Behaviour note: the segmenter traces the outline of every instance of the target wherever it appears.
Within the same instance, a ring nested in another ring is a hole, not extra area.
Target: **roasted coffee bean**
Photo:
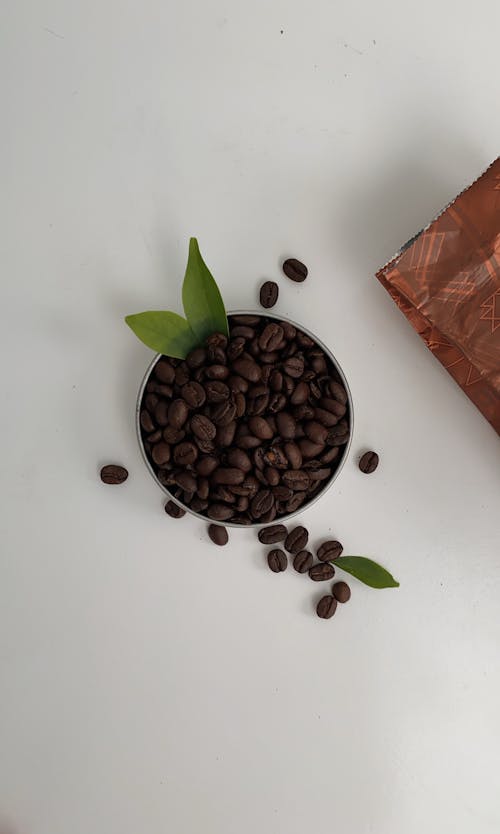
[[[337,601],[334,596],[328,595],[324,595],[319,601],[316,608],[317,616],[324,619],[328,619],[332,617],[335,613],[337,605]]]
[[[258,480],[260,484],[261,484],[265,487],[268,487],[269,485],[266,478],[264,474],[264,471],[260,469],[256,469],[255,472],[255,476]]]
[[[237,338],[240,337],[246,340],[250,340],[254,338],[256,333],[255,329],[247,325],[237,325],[231,329],[231,337]]]
[[[140,422],[141,426],[145,431],[149,433],[155,431],[155,424],[151,416],[148,411],[144,410],[140,414]]]
[[[171,385],[161,384],[151,381],[147,383],[146,389],[147,393],[150,393],[169,399],[172,397],[173,392],[173,388]]]
[[[272,352],[261,352],[260,357],[260,362],[265,365],[272,364],[278,362],[280,355],[276,350]]]
[[[205,392],[207,401],[211,403],[218,403],[222,402],[230,397],[230,389],[225,383],[215,380],[209,380],[204,385],[204,392]]]
[[[168,421],[171,426],[178,429],[182,427],[187,419],[189,412],[187,405],[183,399],[176,399],[168,406]]]
[[[161,429],[159,429],[150,434],[147,436],[147,440],[150,444],[154,444],[158,442],[162,437],[162,433]]]
[[[310,420],[314,418],[314,409],[309,403],[305,403],[295,407],[293,412],[294,416],[297,421]]]
[[[171,444],[175,444],[180,442],[184,439],[185,435],[185,431],[182,429],[178,429],[173,426],[166,426],[163,432],[163,438],[165,442]]]
[[[212,483],[220,485],[236,485],[241,484],[244,480],[245,475],[243,471],[237,468],[231,467],[223,468],[225,467],[219,467],[212,475]]]
[[[186,511],[173,501],[170,500],[166,502],[164,509],[166,513],[171,517],[175,519],[181,518],[186,515]]]
[[[324,480],[330,477],[331,473],[331,467],[325,467],[321,466],[313,468],[308,469],[308,472],[311,482],[319,482]],[[311,461],[308,463],[321,463],[318,461]],[[307,462],[304,466],[304,468],[307,468]]]
[[[171,385],[174,381],[175,375],[175,371],[171,364],[165,359],[160,359],[156,364],[153,371],[154,375],[159,382],[163,384]]]
[[[304,359],[301,354],[298,354],[288,357],[283,364],[283,368],[286,374],[292,378],[297,379],[301,377],[304,371]]]
[[[348,423],[346,419],[343,419],[338,422],[338,424],[330,429],[329,433],[329,437],[334,438],[334,437],[343,435],[349,432],[349,428]]]
[[[308,274],[308,268],[301,262],[294,258],[290,258],[285,260],[282,266],[283,271],[287,277],[291,279],[292,281],[301,283],[305,280]]]
[[[266,453],[264,447],[260,444],[255,450],[253,454],[253,461],[257,469],[262,471],[264,469],[266,462]]]
[[[314,341],[306,334],[302,331],[298,330],[296,336],[296,341],[300,347],[306,349],[314,347]]]
[[[236,503],[236,507],[238,511],[243,512],[247,510],[248,510],[249,504],[250,502],[248,497],[244,496],[240,496],[237,501]]]
[[[190,408],[199,408],[205,403],[206,395],[204,388],[197,382],[191,381],[181,387],[181,396]]]
[[[199,475],[205,477],[209,476],[219,465],[219,460],[214,456],[208,455],[203,457],[197,462],[196,466],[196,470]]]
[[[308,473],[303,470],[288,470],[282,474],[282,480],[284,484],[295,492],[296,491],[301,492],[306,490],[310,484],[310,479]]]
[[[256,326],[260,324],[262,320],[260,314],[238,314],[231,316],[231,324],[240,324],[252,326]]]
[[[273,432],[269,424],[265,418],[258,416],[251,416],[248,422],[248,425],[252,433],[261,440],[270,440],[273,436]]]
[[[186,359],[186,363],[190,369],[195,369],[199,368],[205,364],[207,356],[206,351],[203,347],[198,347],[191,351],[188,355]]]
[[[297,526],[289,532],[285,540],[284,546],[287,551],[291,553],[296,553],[301,550],[305,549],[307,544],[309,535],[307,529],[302,526]]]
[[[307,492],[299,492],[292,493],[292,497],[286,502],[285,508],[287,513],[293,513],[303,504],[307,497]]]
[[[276,282],[272,281],[266,281],[261,287],[259,297],[260,303],[264,308],[268,309],[274,306],[277,301],[279,293],[279,288]]]
[[[198,479],[198,485],[197,494],[200,499],[204,500],[208,499],[210,491],[210,484],[207,478],[202,477]]]
[[[160,467],[165,465],[170,459],[171,452],[170,447],[166,442],[160,442],[153,446],[151,455],[154,462]]]
[[[323,562],[335,560],[340,556],[343,550],[341,543],[335,540],[329,540],[322,543],[318,549],[316,554],[318,559]]]
[[[296,423],[292,415],[285,411],[281,411],[276,416],[276,421],[279,434],[285,440],[292,440],[295,438],[296,430]]]
[[[324,444],[326,441],[328,435],[328,431],[325,426],[322,425],[316,421],[309,421],[305,423],[304,428],[306,436],[315,444]]]
[[[224,350],[227,346],[228,342],[228,339],[226,335],[222,333],[217,332],[210,335],[206,340],[206,344],[208,348],[214,347],[218,347]]]
[[[303,381],[299,381],[296,386],[290,397],[290,402],[294,405],[301,405],[307,401],[309,396],[310,391],[307,382]]]
[[[262,381],[264,384],[268,385],[272,372],[273,374],[274,368],[270,365],[264,365],[261,369],[261,377]]]
[[[284,335],[282,327],[273,321],[265,326],[259,338],[259,346],[262,351],[272,351],[276,349],[282,341]]]
[[[347,583],[341,581],[334,583],[332,589],[332,593],[336,600],[340,603],[348,602],[351,596],[351,592],[350,588]]]
[[[155,406],[154,417],[156,422],[160,427],[164,427],[169,423],[168,417],[168,413],[169,407],[166,401],[162,400]]]
[[[236,406],[233,400],[226,400],[214,406],[211,412],[211,416],[214,423],[218,426],[223,426],[227,425],[233,421],[236,415]]]
[[[295,327],[289,322],[285,321],[280,321],[279,323],[283,330],[284,336],[285,341],[292,341],[295,337],[297,332]]]
[[[332,446],[341,446],[347,443],[349,439],[349,432],[341,435],[336,435],[331,438],[327,440],[328,444]]]
[[[333,462],[337,458],[339,454],[339,447],[331,447],[321,454],[319,460],[324,464],[329,464]]]
[[[205,416],[196,414],[191,418],[191,430],[196,436],[202,440],[212,440],[215,438],[216,428],[213,422]]]
[[[240,357],[234,361],[232,366],[235,373],[242,377],[244,379],[250,382],[255,383],[259,382],[261,378],[261,371],[259,366],[256,362],[249,358]]]
[[[296,553],[294,557],[293,564],[294,569],[299,573],[307,573],[313,564],[313,556],[311,552],[307,550],[303,549]]]
[[[143,405],[150,413],[154,413],[154,409],[159,401],[159,397],[155,394],[147,394],[144,398]]]
[[[190,509],[196,512],[203,513],[208,507],[208,500],[201,499],[197,494],[189,500],[190,501],[185,503],[189,503]]]
[[[249,450],[257,448],[261,445],[261,440],[253,435],[248,435],[242,437],[237,440],[238,447],[245,450]]]
[[[231,519],[235,511],[233,507],[228,505],[218,503],[210,504],[207,510],[207,515],[211,518],[215,520],[222,521]]]
[[[128,477],[128,470],[122,466],[110,464],[101,468],[100,473],[100,478],[105,484],[114,485],[123,483]]]
[[[339,420],[339,418],[331,412],[321,408],[314,408],[314,420],[320,423],[327,428],[331,428],[337,424]]]
[[[215,442],[218,446],[225,447],[230,447],[233,443],[236,430],[236,422],[232,421],[224,425],[218,425],[216,431]]]
[[[228,367],[223,364],[214,364],[209,366],[206,370],[206,374],[207,378],[214,380],[223,380],[229,377],[230,372]]]
[[[235,415],[237,420],[245,415],[247,406],[246,405],[246,400],[245,395],[238,391],[234,396],[233,394],[236,411]]]
[[[254,497],[251,502],[250,510],[253,517],[256,519],[260,518],[271,509],[274,504],[274,497],[269,489],[265,489],[259,491]]]
[[[215,450],[215,442],[209,439],[205,439],[194,436],[194,441],[198,447],[200,451],[204,454],[212,454]]]
[[[175,480],[176,484],[182,488],[186,492],[190,492],[194,493],[197,488],[197,483],[196,479],[192,474],[187,471],[181,471],[175,474]]]
[[[319,402],[320,407],[328,411],[329,411],[340,419],[345,415],[346,411],[346,406],[334,399],[326,397],[322,397]]]
[[[174,447],[173,457],[175,464],[181,466],[187,466],[193,464],[196,460],[198,456],[198,449],[194,443],[190,442],[183,442]]]
[[[245,473],[248,473],[252,468],[252,463],[249,456],[242,449],[235,448],[228,451],[227,456],[227,462],[231,467],[235,467]]]
[[[283,387],[283,376],[281,372],[277,370],[273,370],[270,377],[269,383],[272,390],[276,392],[281,392]]]
[[[325,390],[330,396],[332,398],[336,400],[341,404],[346,405],[348,400],[346,391],[341,384],[333,380],[330,380],[326,383]]]
[[[283,380],[283,393],[289,398],[293,392],[295,385],[294,381],[288,375],[284,375]]]
[[[302,454],[298,445],[294,442],[287,442],[284,446],[284,451],[290,465],[294,469],[300,469],[302,465]]]
[[[227,544],[229,537],[227,530],[224,526],[220,525],[210,524],[208,528],[208,532],[209,536],[213,543],[219,546],[223,546]]]
[[[241,485],[231,487],[232,491],[235,495],[244,496],[251,498],[255,496],[258,491],[260,487],[259,483],[254,475],[247,475],[245,479]]]
[[[273,495],[275,496],[276,502],[286,502],[291,499],[294,494],[292,490],[281,484],[272,488]]]
[[[228,386],[231,392],[236,393],[240,392],[242,393],[246,393],[248,389],[249,385],[248,381],[239,376],[234,375],[229,377],[227,381]]]
[[[257,416],[262,414],[266,409],[268,405],[270,392],[265,385],[261,385],[255,386],[249,390],[246,398],[248,403],[247,408],[247,412],[249,416]]]
[[[369,474],[373,472],[377,469],[379,462],[379,457],[377,453],[372,451],[367,451],[369,452],[364,453],[359,461],[359,467],[360,471],[366,474]]]
[[[268,565],[271,570],[276,573],[285,571],[288,563],[286,555],[281,549],[276,548],[269,551],[267,557]]]
[[[268,409],[273,415],[283,410],[287,402],[286,398],[283,394],[277,393],[272,393],[269,399],[268,405]]]
[[[242,337],[238,337],[233,339],[232,337],[227,349],[227,354],[228,360],[232,362],[239,357],[245,348],[245,339]]]
[[[282,541],[287,537],[287,530],[285,526],[281,524],[277,524],[270,527],[264,528],[259,531],[258,536],[259,541],[264,544],[270,544]]]
[[[224,485],[213,485],[211,489],[211,498],[220,501],[231,504],[236,504],[236,496],[232,491],[231,487]]]
[[[264,471],[264,475],[267,482],[270,486],[277,486],[280,481],[280,476],[279,472],[276,468],[272,467],[266,467]]]
[[[332,579],[335,574],[335,570],[333,566],[328,562],[322,562],[312,566],[309,571],[309,575],[312,580],[317,581],[324,581]]]

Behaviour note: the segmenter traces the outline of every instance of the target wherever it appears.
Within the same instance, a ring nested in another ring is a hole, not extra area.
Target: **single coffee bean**
[[[190,369],[195,369],[199,368],[205,364],[207,356],[206,350],[202,347],[198,347],[191,351],[188,355],[186,359],[186,363]]]
[[[307,544],[309,535],[307,529],[302,526],[297,526],[289,532],[285,540],[284,546],[287,551],[291,553],[295,553],[305,548]]]
[[[173,501],[170,500],[165,503],[165,512],[171,517],[175,519],[181,518],[186,515],[186,510],[183,509]]]
[[[294,442],[288,442],[284,444],[284,451],[290,465],[294,469],[300,469],[302,465],[302,454],[298,445]]]
[[[290,258],[285,260],[282,267],[283,271],[288,278],[295,282],[303,282],[306,278],[308,274],[308,268],[301,262],[294,258]]]
[[[321,454],[319,460],[324,464],[329,464],[333,462],[337,458],[339,454],[339,447],[331,447]]]
[[[181,471],[175,475],[175,480],[176,484],[182,488],[186,492],[190,492],[194,493],[197,488],[197,483],[196,479],[192,474],[187,471]]]
[[[143,430],[149,433],[155,431],[155,424],[151,416],[147,410],[142,410],[140,416],[140,423]]]
[[[206,374],[207,378],[214,380],[223,380],[227,378],[230,374],[229,369],[226,365],[222,364],[214,364],[209,366],[206,370]]]
[[[260,362],[266,365],[273,364],[279,361],[280,355],[278,351],[274,351],[272,352],[262,352],[260,355]]]
[[[303,504],[307,497],[307,492],[294,492],[286,503],[286,507],[285,508],[287,513],[293,513]]]
[[[284,375],[283,380],[283,393],[288,397],[290,397],[295,387],[294,381],[288,375]]]
[[[313,469],[308,469],[308,472],[311,482],[319,482],[324,480],[328,478],[331,474],[331,467],[326,467],[320,466]],[[309,461],[308,463],[321,463],[318,461]],[[307,469],[307,463],[304,465]]]
[[[209,536],[213,543],[219,546],[223,546],[227,544],[229,538],[227,530],[224,526],[220,525],[210,524],[208,528],[208,532]]]
[[[181,391],[181,396],[190,408],[198,408],[202,406],[206,399],[206,394],[204,389],[198,382],[192,381],[182,386]]]
[[[294,440],[296,433],[296,423],[292,415],[287,412],[281,411],[276,416],[276,421],[279,434],[285,440]]]
[[[185,435],[185,431],[182,429],[177,429],[172,426],[167,426],[163,431],[163,438],[165,442],[171,444],[175,444],[180,442],[184,439]]]
[[[159,397],[155,394],[147,394],[144,398],[143,405],[149,413],[154,413],[154,409],[159,401]]]
[[[236,497],[232,491],[232,488],[224,485],[213,485],[211,491],[211,498],[215,500],[225,502],[223,503],[236,504]]]
[[[298,330],[296,336],[296,340],[300,347],[305,349],[314,348],[314,341],[306,334],[302,331]]]
[[[229,485],[236,485],[241,484],[244,480],[245,475],[242,470],[235,468],[225,468],[221,467],[216,469],[212,476],[212,481],[214,484]]]
[[[231,329],[231,337],[237,338],[239,337],[245,340],[252,340],[255,336],[255,329],[247,325],[237,325]]]
[[[285,408],[287,402],[286,398],[283,394],[279,393],[272,393],[269,399],[268,408],[269,412],[275,414],[281,411]]]
[[[296,571],[300,573],[307,573],[313,564],[313,556],[311,552],[305,549],[301,550],[295,554],[293,562],[293,566]]]
[[[233,400],[226,400],[214,406],[211,412],[212,419],[216,426],[225,426],[232,422],[236,415],[236,406]]]
[[[285,526],[281,524],[277,524],[270,527],[261,529],[258,534],[258,538],[261,543],[266,544],[276,543],[285,539],[287,535],[287,530]]]
[[[255,476],[258,480],[264,487],[268,487],[269,485],[265,476],[264,471],[260,469],[256,469],[255,472]]]
[[[212,454],[215,450],[215,442],[209,439],[199,438],[201,437],[194,436],[194,441],[199,449],[203,454]]]
[[[266,467],[264,471],[264,475],[267,482],[271,486],[277,486],[280,481],[280,476],[279,472],[276,468],[272,467]]]
[[[272,522],[275,518],[277,514],[276,506],[273,503],[273,506],[260,518],[260,522],[266,524]]]
[[[235,360],[232,367],[236,374],[242,377],[249,382],[256,383],[260,381],[261,377],[261,371],[259,366],[251,359],[241,357]]]
[[[252,516],[256,519],[260,518],[271,509],[274,504],[274,497],[269,489],[265,489],[259,491],[252,500],[251,503],[250,509]]]
[[[235,467],[246,473],[252,469],[252,464],[250,459],[246,452],[237,448],[233,448],[228,451],[227,456],[227,462],[231,467]]]
[[[227,336],[222,333],[216,332],[207,337],[206,342],[208,348],[212,348],[216,347],[220,348],[224,350],[227,346],[228,342]]]
[[[268,448],[264,453],[263,460],[266,465],[279,469],[288,469],[288,460],[284,451],[281,446],[277,445]]]
[[[179,444],[175,446],[173,456],[175,464],[182,466],[188,466],[194,463],[198,456],[198,449],[194,443],[188,441]]]
[[[154,444],[158,442],[162,437],[162,433],[161,429],[159,429],[150,434],[147,436],[147,440],[150,444]]]
[[[219,465],[219,461],[215,456],[208,455],[201,458],[196,465],[196,470],[199,475],[205,477],[209,476]]]
[[[223,447],[227,447],[231,446],[234,440],[236,429],[236,422],[232,421],[224,425],[218,425],[217,427],[215,441],[217,445]]]
[[[276,502],[286,502],[291,499],[294,494],[292,490],[285,486],[281,484],[272,488],[273,495],[275,496]]]
[[[285,571],[288,565],[286,554],[280,549],[277,548],[270,551],[267,556],[268,565],[271,570],[276,573]]]
[[[314,417],[315,421],[319,423],[328,429],[334,426],[339,422],[339,418],[331,412],[321,408],[315,408],[314,413]]]
[[[205,382],[204,389],[207,401],[211,403],[220,403],[229,398],[230,394],[230,389],[225,383],[215,380]]]
[[[249,391],[246,398],[248,402],[247,409],[246,409],[249,416],[259,416],[265,411],[268,405],[270,393],[268,389],[263,384],[258,386],[254,386]]]
[[[245,395],[240,392],[236,392],[233,396],[236,411],[235,413],[236,419],[239,419],[245,415],[247,408]]]
[[[323,562],[335,560],[340,556],[343,550],[343,547],[339,541],[333,540],[329,540],[324,542],[323,542],[317,550],[317,558]]]
[[[310,479],[308,473],[303,470],[288,470],[282,474],[282,480],[285,485],[294,491],[303,492],[310,486]]]
[[[238,447],[245,450],[249,450],[254,449],[260,447],[261,443],[260,439],[253,435],[248,435],[238,438],[237,443]]]
[[[295,379],[301,377],[304,371],[304,359],[302,355],[298,354],[288,357],[283,364],[283,368],[286,373],[291,377]]]
[[[196,512],[203,513],[208,507],[208,500],[203,500],[196,494],[191,500],[189,504],[190,508],[191,509]]]
[[[259,446],[253,453],[253,459],[255,466],[257,470],[263,470],[265,466],[266,460],[265,461],[266,454],[265,450],[263,446]]]
[[[210,504],[207,510],[207,515],[211,518],[218,521],[222,521],[226,520],[231,519],[235,511],[233,507],[219,503]]]
[[[316,608],[317,616],[324,619],[329,619],[334,615],[337,605],[337,601],[334,596],[328,595],[324,595],[319,601]]]
[[[161,399],[156,406],[154,413],[154,417],[156,422],[159,426],[164,427],[168,424],[168,411],[169,407],[167,402]]]
[[[191,430],[195,436],[202,440],[212,440],[215,438],[216,428],[213,422],[205,416],[196,413],[191,420]]]
[[[328,429],[316,421],[309,421],[305,423],[304,428],[306,436],[315,444],[325,444],[328,434]]]
[[[246,393],[248,389],[249,385],[248,381],[242,378],[241,376],[233,375],[228,378],[227,383],[229,388],[231,392],[236,393],[240,392],[242,393]]]
[[[267,324],[261,334],[258,342],[261,350],[266,351],[274,351],[283,340],[283,330],[280,325],[272,321],[271,323]]]
[[[154,462],[159,466],[164,466],[170,459],[171,452],[170,447],[167,443],[163,442],[159,442],[153,447],[152,452],[152,458]]]
[[[274,306],[277,301],[279,293],[279,288],[276,282],[272,281],[266,281],[261,287],[259,296],[261,305],[265,308],[268,309]]]
[[[314,565],[310,568],[309,573],[310,578],[315,581],[323,581],[332,579],[335,574],[335,569],[330,563],[326,562],[322,562]]]
[[[114,485],[123,483],[128,477],[128,470],[122,466],[110,464],[101,468],[100,475],[101,479],[105,484]]]
[[[189,381],[190,375],[190,371],[188,366],[186,362],[182,362],[179,366],[175,368],[175,382],[180,388]]]
[[[165,359],[160,359],[154,367],[154,375],[159,382],[165,384],[171,385],[174,381],[175,375],[175,371],[171,364]]]
[[[362,472],[366,474],[370,474],[376,470],[378,466],[379,462],[379,457],[377,453],[372,451],[369,451],[363,454],[359,462],[359,468]]]
[[[336,416],[340,419],[345,415],[346,411],[346,406],[334,399],[326,397],[322,397],[319,402],[320,407],[330,412]]]
[[[232,487],[232,492],[236,495],[242,495],[251,498],[253,498],[259,490],[260,486],[255,476],[251,475],[247,475],[245,479],[241,485]]]
[[[350,588],[347,583],[342,581],[334,583],[332,590],[333,595],[338,602],[343,603],[348,602],[351,596],[351,592]]]
[[[267,385],[269,384],[269,381],[274,369],[272,365],[266,364],[261,369],[261,378],[263,383]]]
[[[182,427],[186,421],[189,413],[187,405],[183,399],[176,399],[169,405],[168,412],[168,421],[171,426],[178,429]]]
[[[299,381],[296,386],[290,397],[290,402],[294,405],[301,405],[307,401],[310,393],[308,384],[304,381]]]
[[[244,496],[240,496],[237,501],[236,505],[237,511],[242,512],[248,510],[250,501],[248,497]]]
[[[173,389],[171,385],[161,384],[157,383],[153,381],[147,382],[146,391],[148,393],[152,393],[159,396],[169,399],[172,397]]]
[[[341,404],[346,405],[348,400],[346,391],[341,384],[333,380],[329,380],[326,385],[325,390],[330,396],[332,398],[336,400]]]
[[[309,420],[314,418],[314,410],[309,403],[304,403],[295,407],[293,412],[296,420],[300,421],[305,420]]]
[[[248,425],[252,433],[261,440],[270,440],[273,436],[273,432],[269,424],[265,418],[258,416],[251,416],[248,422]]]
[[[281,372],[277,370],[273,370],[270,377],[269,383],[272,390],[276,392],[281,392],[283,387],[283,376]]]
[[[200,499],[204,501],[209,498],[210,488],[210,484],[208,478],[200,477],[198,480],[198,485],[197,494]]]
[[[245,348],[245,339],[242,337],[238,337],[236,338],[232,338],[228,346],[227,350],[227,354],[228,360],[232,362],[239,357]]]

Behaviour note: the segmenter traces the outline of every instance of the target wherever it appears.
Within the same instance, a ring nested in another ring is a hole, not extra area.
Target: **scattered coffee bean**
[[[308,270],[306,266],[298,260],[294,258],[289,258],[283,264],[283,271],[287,277],[296,282],[303,282],[306,278],[308,274]]]
[[[307,550],[301,550],[294,555],[293,565],[294,569],[299,573],[307,573],[313,565],[313,556],[311,552]]]
[[[181,518],[186,515],[186,511],[174,502],[170,500],[165,503],[165,512],[171,517],[175,519]]]
[[[288,565],[286,554],[280,549],[274,549],[268,552],[267,560],[269,567],[272,571],[276,573],[285,571]]]
[[[216,545],[223,546],[227,544],[229,538],[227,530],[224,526],[220,525],[210,524],[208,528],[208,533],[210,538]]]
[[[114,485],[123,483],[128,477],[128,470],[122,466],[110,464],[101,468],[100,475],[101,479],[105,484]]]
[[[285,526],[280,524],[278,524],[259,530],[258,537],[259,541],[264,544],[269,544],[282,541],[287,537],[287,530]]]
[[[337,606],[337,599],[333,596],[327,595],[322,597],[319,601],[317,605],[316,610],[318,617],[325,619],[331,618],[335,613]]]
[[[321,544],[317,551],[317,558],[321,561],[325,562],[337,559],[341,554],[343,550],[341,543],[335,540],[328,540]]]
[[[272,281],[267,281],[261,286],[260,293],[260,304],[265,308],[271,308],[276,304],[279,293],[279,288],[276,282]]]
[[[284,546],[286,550],[292,554],[304,549],[307,544],[309,535],[307,529],[302,526],[297,526],[289,532],[285,540]]]
[[[370,474],[376,470],[378,466],[379,461],[379,457],[377,453],[373,451],[369,451],[363,454],[359,462],[359,468],[363,473]]]
[[[309,571],[309,575],[312,580],[317,581],[324,581],[332,579],[335,574],[335,569],[330,563],[326,562],[313,565]]]
[[[344,603],[350,600],[351,594],[350,588],[346,582],[340,581],[333,584],[332,592],[335,598],[339,603]]]

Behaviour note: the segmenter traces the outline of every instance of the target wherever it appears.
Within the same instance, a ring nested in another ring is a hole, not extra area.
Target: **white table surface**
[[[373,277],[374,270],[498,155],[499,6],[495,1],[422,3],[302,1],[116,0],[3,2],[1,42],[2,114],[2,407],[0,629],[0,834],[256,834],[472,834],[498,834],[500,823],[499,439],[429,352]],[[134,433],[135,394],[150,354],[124,326],[123,315],[146,308],[178,308],[189,235],[196,234],[230,308],[256,306],[259,282],[269,277],[280,281],[279,312],[304,322],[331,346],[346,371],[355,397],[356,425],[352,456],[328,497],[302,516],[316,542],[332,531],[350,553],[372,555],[401,580],[400,590],[374,591],[352,581],[352,601],[326,623],[312,611],[319,589],[292,571],[272,576],[250,531],[237,531],[226,549],[212,546],[200,521],[172,521],[140,457]],[[311,278],[296,286],[280,275],[280,260],[291,253],[308,263]],[[124,462],[131,474],[123,487],[105,487],[97,478],[100,463]],[[371,478],[358,473],[354,457],[367,446],[381,452],[381,466]]]

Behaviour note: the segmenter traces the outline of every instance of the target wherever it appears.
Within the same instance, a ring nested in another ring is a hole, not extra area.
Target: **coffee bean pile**
[[[285,571],[288,566],[288,559],[286,551],[292,556],[294,569],[299,573],[307,573],[313,581],[324,581],[331,580],[335,574],[335,567],[330,563],[341,555],[343,548],[340,542],[336,540],[327,540],[320,545],[316,552],[317,562],[315,562],[313,554],[307,547],[309,536],[307,529],[302,526],[296,526],[289,533],[284,525],[280,524],[267,527],[259,531],[258,538],[261,543],[265,545],[283,543],[282,547],[275,547],[267,552],[267,562],[271,572],[278,573]],[[327,619],[331,618],[335,612],[338,602],[345,603],[350,599],[351,592],[346,582],[335,582],[332,588],[332,594],[323,596],[318,602],[316,610],[317,614],[320,618]]]
[[[289,323],[258,315],[234,315],[229,318],[230,338],[215,333],[183,360],[162,357],[156,364],[146,385],[140,411],[141,432],[147,456],[158,479],[180,503],[216,522],[230,521],[238,524],[269,523],[306,505],[327,483],[337,468],[350,432],[347,394],[336,370],[323,350],[306,334]]]

